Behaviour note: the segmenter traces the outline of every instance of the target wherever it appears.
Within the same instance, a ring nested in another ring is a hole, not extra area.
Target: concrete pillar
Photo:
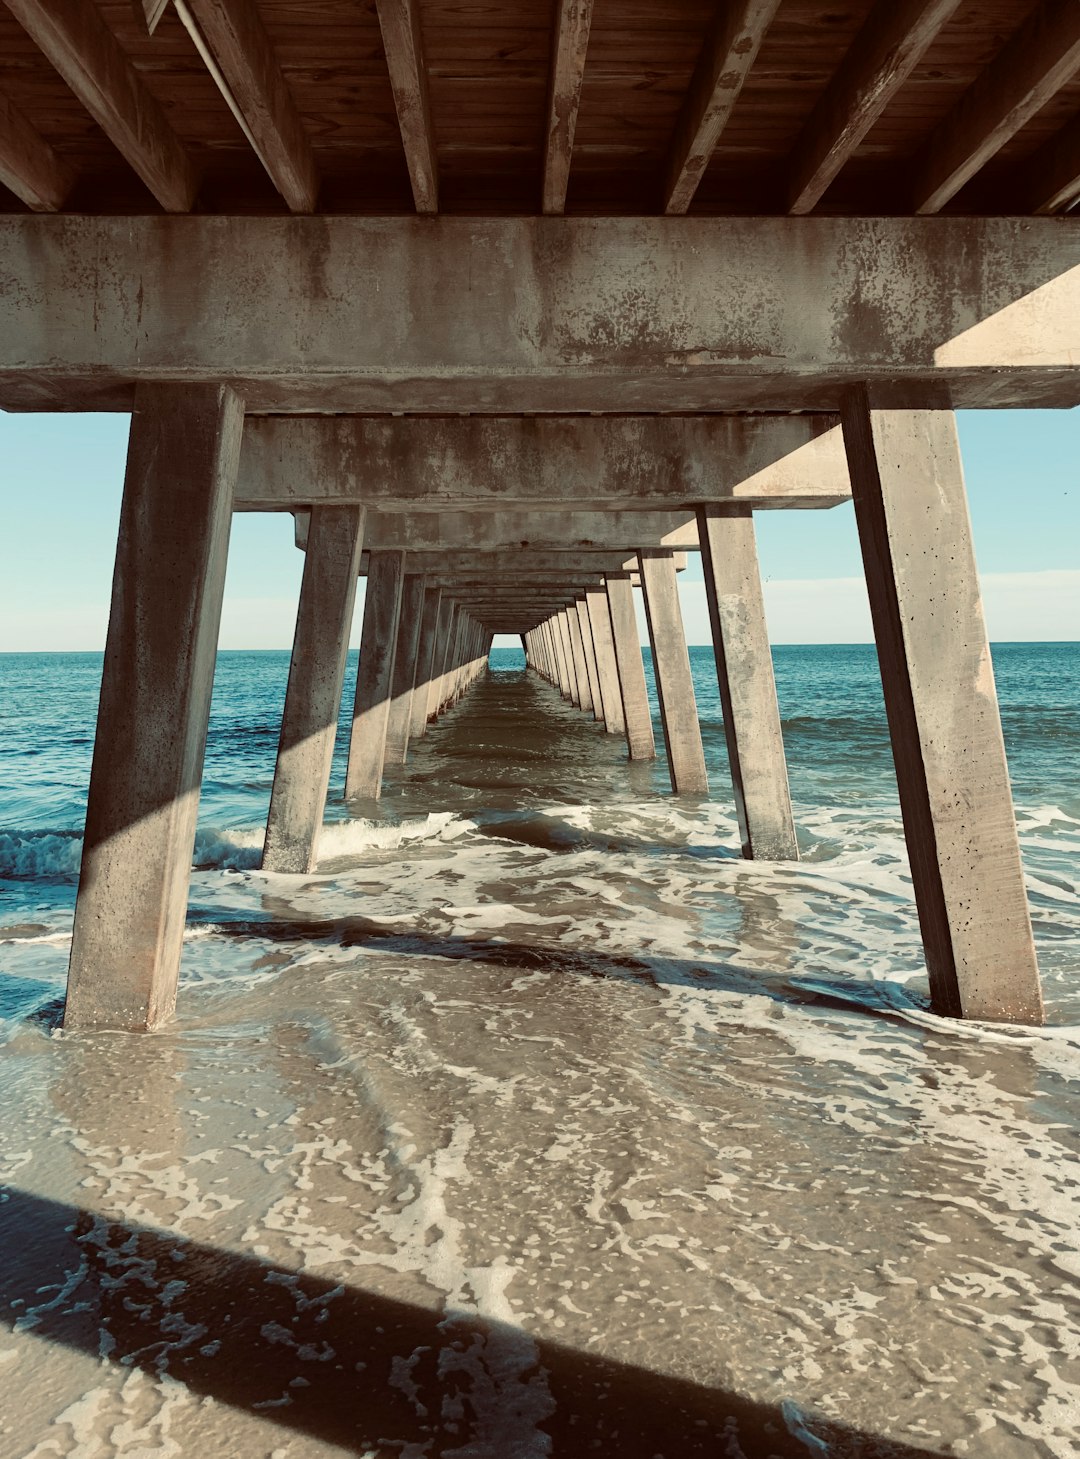
[[[579,597],[574,604],[578,622],[582,642],[594,720],[603,720],[603,707],[598,679],[598,675],[587,603],[584,597]]]
[[[557,668],[557,685],[563,698],[567,700],[572,699],[571,689],[570,670],[568,665],[564,631],[561,619],[561,613],[556,613],[552,618],[550,624]]]
[[[628,753],[630,760],[655,759],[655,744],[650,706],[639,639],[630,573],[606,574],[606,587],[619,680]]]
[[[574,665],[577,690],[577,705],[585,712],[591,712],[593,707],[592,696],[587,671],[580,623],[575,604],[570,604],[566,611],[566,616],[571,649]]]
[[[638,553],[642,587],[653,658],[653,663],[673,792],[683,794],[707,794],[708,782],[691,672],[678,596],[676,569],[670,552],[643,549]]]
[[[772,660],[765,615],[751,509],[707,506],[698,508],[699,535],[726,740],[743,851],[747,859],[798,860],[798,853]]]
[[[262,861],[264,870],[303,874],[313,870],[317,861],[317,844],[323,821],[340,708],[346,660],[363,539],[365,510],[356,506],[321,506],[311,509],[300,597]]]
[[[413,693],[417,672],[417,655],[425,593],[425,577],[421,574],[406,574],[403,587],[386,735],[386,764],[402,764],[406,761],[411,729]]]
[[[946,410],[872,411],[865,390],[857,389],[844,402],[842,420],[914,888],[935,1011],[960,1017],[1040,1023],[1043,1008],[988,641],[983,616],[954,415]]]
[[[567,612],[565,609],[561,609],[558,615],[559,630],[561,637],[566,678],[566,696],[575,707],[580,707],[580,702],[576,659],[574,654]]]
[[[457,613],[457,606],[451,598],[444,593],[441,604],[436,644],[433,661],[433,673],[428,702],[428,721],[437,718],[441,711],[443,699],[443,693]]]
[[[405,552],[401,551],[379,551],[370,554],[361,642],[345,787],[346,799],[378,799],[381,793],[389,714],[404,575]]]
[[[210,385],[138,384],[135,392],[69,970],[65,1023],[67,1027],[153,1028],[174,1011],[217,643],[236,473],[243,425],[243,403],[230,389]]]
[[[433,668],[438,640],[439,615],[442,601],[442,588],[437,587],[426,587],[421,617],[416,660],[416,670],[410,715],[409,742],[419,740],[426,732]]]
[[[625,732],[625,721],[607,595],[604,589],[598,588],[586,591],[586,602],[592,636],[605,728],[608,733],[621,734]]]

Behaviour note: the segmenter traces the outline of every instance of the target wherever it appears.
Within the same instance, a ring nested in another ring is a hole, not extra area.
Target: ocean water
[[[1080,644],[998,644],[993,652],[1049,1022],[1043,1030],[951,1022],[930,1014],[873,649],[778,647],[776,669],[802,861],[781,866],[740,860],[710,651],[691,650],[713,794],[673,799],[663,761],[629,766],[622,745],[499,649],[488,673],[388,777],[382,802],[344,806],[341,735],[317,873],[291,878],[257,870],[289,658],[285,653],[222,653],[215,686],[177,1021],[153,1036],[58,1031],[101,665],[98,655],[0,655],[0,1459],[211,1454],[301,1459],[343,1454],[529,1459],[539,1456],[971,1455],[993,1459],[1080,1455]]]

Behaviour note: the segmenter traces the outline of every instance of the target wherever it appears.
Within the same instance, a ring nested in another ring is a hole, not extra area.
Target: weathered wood
[[[872,410],[864,389],[850,395],[843,414],[856,510],[912,875],[934,1007],[940,1013],[972,1018],[1038,1023],[1042,1018],[1042,1002],[992,667],[980,597],[954,416],[941,410],[887,412]]]
[[[65,1026],[147,1029],[167,1020],[175,1005],[229,539],[232,481],[239,456],[243,403],[227,388],[194,385],[140,386],[132,419],[70,962]]]
[[[4,0],[8,8],[166,211],[181,214],[192,209],[197,186],[197,177],[185,149],[167,121],[162,107],[144,84],[91,0]]]
[[[935,388],[955,407],[1077,403],[1080,338],[1080,219],[610,218],[120,218],[23,215],[0,218],[0,277],[6,279],[0,335],[0,407],[125,409],[136,379],[217,379],[236,386],[252,411],[643,412],[835,409],[852,379],[866,379],[878,405],[896,407]]]
[[[268,871],[302,874],[315,870],[336,738],[364,530],[364,508],[345,506],[325,506],[312,509],[308,550],[305,560],[278,751],[265,837],[262,865]]]
[[[769,26],[779,6],[779,0],[726,0],[717,6],[717,17],[704,45],[679,117],[668,160],[663,209],[668,215],[686,212],[739,96]]]
[[[74,171],[65,160],[60,158],[52,147],[5,95],[0,94],[0,184],[6,186],[35,212],[55,212],[61,208],[74,180]]]
[[[593,0],[557,0],[549,91],[542,203],[544,214],[560,214],[564,211],[593,9]]]
[[[655,740],[642,655],[638,639],[637,619],[634,604],[631,575],[627,573],[607,574],[606,585],[621,692],[628,753],[630,760],[655,759]]]
[[[345,786],[345,799],[379,799],[381,792],[404,574],[405,553],[390,551],[376,554],[369,569]]]
[[[1080,199],[1080,117],[1077,117],[1024,163],[1023,182],[1024,211],[1047,215],[1063,211]]]
[[[748,510],[738,516],[721,516],[712,508],[699,508],[699,533],[726,742],[743,853],[749,859],[798,860],[798,854],[781,726],[756,548],[753,518]]]
[[[408,573],[405,577],[402,595],[387,727],[385,760],[390,764],[402,764],[406,761],[412,726],[413,692],[417,677],[419,640],[425,597],[425,577],[418,573]]]
[[[871,13],[801,131],[792,150],[788,169],[787,206],[792,215],[810,212],[911,73],[932,40],[957,8],[960,0],[878,0]]]
[[[377,0],[377,10],[415,206],[418,213],[435,213],[438,209],[438,164],[428,91],[428,76],[421,33],[419,0]]]
[[[428,586],[425,592],[417,651],[417,664],[412,701],[410,724],[410,742],[416,741],[426,733],[431,686],[438,638],[439,617],[444,589],[436,586]]]
[[[912,196],[913,212],[926,215],[939,211],[987,161],[1043,107],[1080,67],[1080,7],[1075,0],[1045,0],[985,69],[934,131],[916,164]]]
[[[281,196],[295,214],[314,211],[319,188],[319,179],[311,145],[254,0],[176,0],[181,18],[190,15],[214,63],[214,78]]]
[[[625,722],[606,589],[589,589],[585,595],[595,654],[598,681],[606,732],[613,734],[625,733]]]
[[[639,554],[642,590],[652,653],[654,671],[673,793],[707,794],[708,782],[692,677],[679,602],[675,567],[668,554],[642,550]]]

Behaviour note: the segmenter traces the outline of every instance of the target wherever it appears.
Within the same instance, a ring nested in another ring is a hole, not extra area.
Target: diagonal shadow
[[[450,1452],[480,1459],[509,1459],[530,1436],[529,1452],[548,1452],[565,1459],[599,1453],[624,1459],[715,1459],[720,1454],[756,1459],[800,1459],[827,1452],[835,1459],[929,1459],[935,1452],[803,1413],[792,1404],[766,1405],[727,1391],[535,1339],[509,1324],[435,1311],[141,1226],[120,1222],[9,1187],[0,1204],[0,1317],[3,1327],[181,1382],[188,1390],[349,1452],[391,1455],[414,1443],[433,1456]],[[718,1365],[726,1336],[717,1325]],[[544,1434],[551,1448],[533,1447]]]

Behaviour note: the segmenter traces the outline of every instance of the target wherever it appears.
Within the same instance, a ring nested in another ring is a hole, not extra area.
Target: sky
[[[128,428],[126,414],[24,415],[0,414],[0,651],[100,650],[104,644]],[[960,412],[958,422],[990,638],[994,641],[1080,640],[1080,410]],[[872,637],[852,508],[848,505],[825,511],[757,513],[757,535],[771,639],[778,643],[869,642]],[[302,565],[289,514],[240,514],[234,518],[220,642],[223,649],[287,648],[291,643]],[[710,641],[700,559],[692,553],[679,583],[688,640],[693,645]],[[352,642],[358,642],[363,598],[360,592]]]

